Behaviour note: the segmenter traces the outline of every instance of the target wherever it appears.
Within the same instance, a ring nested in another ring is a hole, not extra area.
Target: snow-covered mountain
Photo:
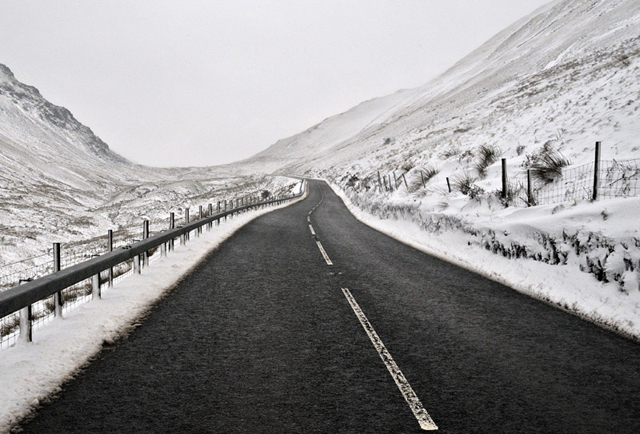
[[[327,178],[333,183],[356,215],[373,226],[412,245],[495,279],[523,292],[640,339],[640,194],[640,2],[636,0],[555,0],[505,29],[437,78],[419,88],[390,97],[373,100],[342,115],[335,116],[262,152],[258,157],[279,167],[276,172]],[[602,141],[601,187],[616,189],[616,197],[591,202],[595,141]],[[532,193],[538,206],[527,208],[526,169],[554,170],[552,179],[533,179]],[[507,199],[501,197],[501,159],[506,158],[510,187]],[[297,159],[288,163],[282,156],[285,150]]]
[[[318,174],[369,173],[373,170],[389,171],[404,166],[451,166],[451,171],[463,168],[454,163],[463,154],[475,151],[482,145],[498,146],[514,167],[519,167],[525,154],[533,152],[547,141],[553,141],[575,165],[591,160],[594,141],[604,141],[605,158],[629,158],[637,154],[635,141],[640,132],[638,121],[639,99],[640,3],[634,0],[555,0],[501,32],[439,77],[417,89],[370,101],[344,114],[332,117],[300,134],[279,142],[260,154],[259,158],[280,161],[284,150],[297,157],[297,161],[282,167],[280,172]],[[353,116],[359,116],[358,123],[353,122]]]
[[[182,207],[204,205],[222,199],[233,199],[270,183],[273,190],[279,188],[281,182],[243,175],[232,165],[213,168],[185,168],[167,169],[153,168],[134,164],[115,153],[87,127],[78,122],[67,109],[52,104],[44,98],[36,88],[19,82],[7,66],[0,65],[0,265],[30,257],[49,249],[52,242],[73,243],[85,243],[96,237],[103,237],[108,229],[140,227],[143,216],[154,221],[168,218],[169,211],[174,210],[181,219]]]

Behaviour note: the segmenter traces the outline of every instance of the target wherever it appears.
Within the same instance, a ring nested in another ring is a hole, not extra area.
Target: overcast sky
[[[65,106],[118,153],[138,163],[155,166],[221,165],[251,156],[279,140],[302,131],[329,116],[343,112],[365,100],[427,83],[501,30],[549,1],[542,0],[111,0],[0,0],[0,62],[12,69],[18,80],[36,87],[54,104]]]

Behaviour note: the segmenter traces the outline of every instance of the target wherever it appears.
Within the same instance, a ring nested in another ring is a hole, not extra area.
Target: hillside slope
[[[213,168],[184,168],[162,169],[133,164],[115,153],[87,127],[78,122],[68,109],[49,103],[36,88],[19,82],[7,66],[0,65],[0,178],[0,266],[47,252],[53,242],[63,242],[67,249],[87,250],[81,244],[95,240],[103,245],[107,229],[114,229],[123,236],[138,238],[143,218],[152,220],[152,230],[167,227],[169,210],[175,210],[177,219],[182,218],[184,207],[202,205],[222,199],[231,199],[265,187],[273,190],[283,186],[282,180],[261,178],[241,174],[237,166],[231,165]],[[0,287],[3,274],[14,274],[14,266],[0,270]],[[31,267],[35,262],[27,260],[19,265],[19,269]]]
[[[507,28],[437,78],[408,94],[408,98],[377,122],[323,150],[321,155],[310,153],[276,171],[329,179],[360,218],[377,228],[412,245],[500,281],[516,289],[634,337],[640,340],[640,232],[636,223],[640,213],[640,4],[637,0],[556,0]],[[594,142],[602,141],[599,200],[591,203],[594,181]],[[508,190],[502,198],[501,161],[504,157],[507,166]],[[526,169],[532,169],[532,197],[528,197]],[[340,129],[340,115],[324,122]]]
[[[413,92],[408,104],[398,108],[382,122],[369,126],[346,140],[337,143],[320,158],[314,154],[283,168],[281,172],[317,174],[325,173],[366,172],[372,169],[389,171],[406,165],[417,166],[452,164],[466,151],[473,152],[485,144],[498,146],[515,167],[520,166],[525,153],[531,153],[551,139],[573,163],[580,164],[591,160],[593,141],[602,140],[610,150],[607,158],[631,158],[636,152],[633,142],[640,131],[637,120],[640,105],[638,75],[640,44],[640,2],[629,0],[595,1],[564,0],[553,2],[504,30],[439,77]],[[340,115],[329,121],[340,129]],[[313,135],[313,128],[302,134]]]

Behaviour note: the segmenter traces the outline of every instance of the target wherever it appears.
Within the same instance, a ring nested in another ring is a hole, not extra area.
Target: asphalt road
[[[640,433],[640,346],[501,285],[407,247],[357,222],[327,185],[312,180],[307,200],[260,217],[238,231],[158,304],[137,330],[116,345],[104,349],[97,359],[74,380],[65,385],[63,392],[21,427],[28,433],[415,433],[423,431],[402,392],[414,391],[408,398],[420,415],[428,414],[443,433]],[[378,341],[370,337],[347,296],[360,307]],[[388,352],[379,355],[381,341]],[[319,240],[326,253],[326,260],[317,244]]]

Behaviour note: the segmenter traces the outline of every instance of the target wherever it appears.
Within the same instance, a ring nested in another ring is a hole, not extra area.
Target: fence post
[[[531,170],[527,168],[527,190],[528,206],[534,206],[534,200],[532,192],[532,181]]]
[[[108,230],[108,241],[107,246],[108,252],[112,252],[113,250],[113,230]],[[113,287],[113,280],[114,278],[113,267],[110,267],[108,271],[108,287]]]
[[[592,201],[596,201],[598,196],[599,180],[600,161],[601,155],[601,142],[597,140],[595,148],[594,176],[594,180],[593,189]]]
[[[502,158],[502,198],[506,200],[507,194],[507,160],[506,158]]]
[[[425,184],[424,174],[422,170],[420,170],[421,178],[423,186],[423,188],[426,188],[426,182]]]
[[[389,182],[390,192],[393,192],[394,191],[391,179],[391,175],[389,173],[388,178],[389,176]]]
[[[402,177],[404,181],[405,186],[408,192],[408,184],[406,180],[405,174],[402,174]]]
[[[380,171],[377,171],[378,178],[379,184],[379,188],[381,192],[382,190],[382,183],[383,185],[380,173]]]
[[[143,237],[142,235],[143,240],[145,240],[149,238],[149,220],[144,220],[143,223]],[[149,265],[149,256],[147,251],[146,251],[142,253],[143,261],[143,267],[148,267]]]
[[[32,306],[30,303],[29,305],[21,309],[19,315],[19,325],[20,329],[19,340],[26,343],[32,342]],[[20,279],[19,284],[21,285],[31,280],[29,279],[24,280]]]
[[[203,216],[203,209],[202,205],[199,205],[199,220],[202,220]],[[202,226],[199,226],[196,232],[196,235],[199,237],[202,232]]]
[[[447,186],[448,188],[448,192],[451,193],[452,191],[449,177],[446,177]]]
[[[174,212],[170,212],[169,224],[169,228],[170,230],[175,229],[175,216]],[[169,242],[169,251],[173,251],[174,249],[174,239],[172,238]]]
[[[395,169],[393,172],[392,170],[394,181],[394,187],[397,191],[398,187],[398,181],[395,173]]]

